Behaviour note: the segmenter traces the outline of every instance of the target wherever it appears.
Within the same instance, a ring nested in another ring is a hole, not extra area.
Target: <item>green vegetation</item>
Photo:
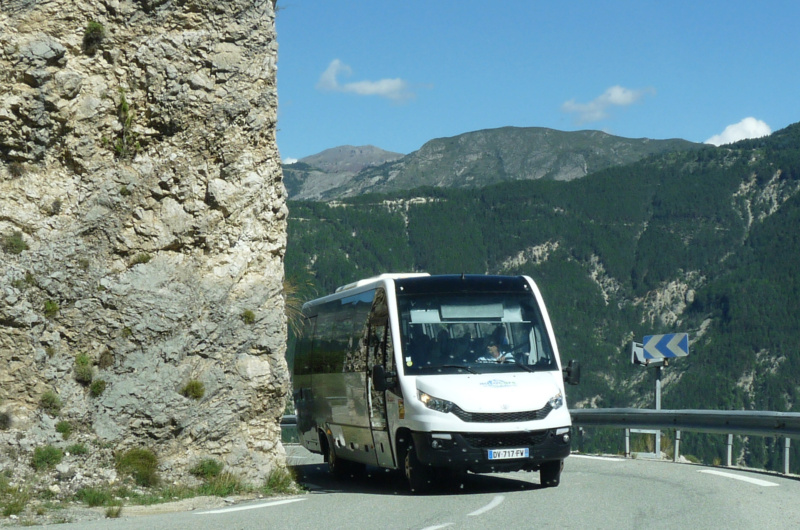
[[[105,391],[107,384],[106,380],[98,379],[92,381],[89,388],[91,397],[99,397]]]
[[[55,392],[48,390],[41,396],[38,407],[51,416],[56,417],[60,412],[62,405],[62,401]]]
[[[91,507],[103,506],[109,503],[113,498],[113,493],[104,488],[85,487],[78,490],[75,495],[77,500],[86,504]]]
[[[8,168],[9,172],[13,178],[18,178],[24,175],[26,171],[26,165],[20,162],[15,161],[8,164]]]
[[[11,425],[11,415],[5,412],[0,412],[0,431],[3,431],[9,429]]]
[[[800,411],[800,358],[797,354],[800,298],[800,232],[788,228],[800,225],[800,123],[761,139],[650,156],[630,165],[608,168],[575,181],[512,181],[478,189],[422,188],[385,195],[364,195],[330,204],[305,201],[291,201],[285,268],[289,277],[306,278],[321,295],[355,280],[386,272],[528,274],[536,280],[546,301],[563,360],[578,359],[583,367],[581,385],[567,389],[570,406],[592,399],[601,407],[653,407],[653,376],[630,364],[630,339],[683,330],[693,339],[690,356],[672,363],[665,371],[675,379],[663,388],[662,408]],[[741,443],[747,466],[781,470],[780,441],[753,437]],[[721,436],[687,432],[680,448],[708,463],[725,456],[725,440]],[[618,443],[619,434],[598,434],[585,441],[587,450],[609,451]],[[791,466],[800,471],[800,446],[791,448]],[[653,300],[672,298],[666,307],[652,307]],[[670,312],[677,316],[664,322],[652,316]]]
[[[119,192],[122,197],[127,197],[131,195],[132,195],[132,193],[128,187],[123,185],[120,189]]]
[[[224,463],[212,458],[207,458],[200,461],[190,469],[190,473],[196,476],[196,477],[208,480],[219,475],[224,467]]]
[[[114,150],[118,158],[129,159],[141,150],[141,145],[136,134],[132,128],[135,117],[135,112],[127,100],[126,92],[121,86],[118,90],[119,98],[119,102],[117,108],[117,116],[119,121],[122,126],[119,135],[114,143]],[[128,189],[123,186],[123,189]]]
[[[22,231],[15,231],[10,234],[4,235],[0,241],[0,246],[2,246],[3,251],[10,254],[18,255],[29,248],[23,237]]]
[[[31,464],[34,469],[38,471],[53,468],[61,462],[64,456],[62,451],[59,448],[49,445],[41,447],[35,447]]]
[[[101,23],[94,21],[90,21],[86,26],[83,37],[83,46],[84,52],[88,55],[93,55],[99,48],[103,42],[105,37],[105,28]]]
[[[221,497],[238,494],[242,494],[251,490],[233,474],[228,472],[223,472],[218,475],[210,478],[197,488],[197,494],[204,495],[219,496]]]
[[[242,311],[240,315],[240,317],[244,323],[248,325],[252,325],[255,321],[255,313],[252,311],[248,309]]]
[[[119,518],[122,513],[123,504],[121,500],[112,500],[106,510],[105,514],[107,518]]]
[[[148,263],[151,259],[151,254],[145,252],[135,255],[130,265],[134,266],[140,264],[144,264]]]
[[[0,512],[4,517],[8,517],[22,513],[31,498],[31,494],[27,488],[22,486],[10,486],[8,478],[5,474],[0,474]]]
[[[87,385],[91,383],[93,378],[93,370],[90,357],[84,353],[79,353],[75,359],[75,379],[83,385]]]
[[[98,366],[100,370],[104,370],[109,368],[109,367],[113,366],[114,362],[114,356],[110,349],[105,349],[100,355],[98,362]]]
[[[204,395],[205,391],[204,385],[201,381],[195,380],[190,380],[183,387],[180,392],[183,396],[192,399],[197,400],[201,399]]]
[[[74,444],[67,447],[66,450],[69,453],[73,455],[84,455],[88,454],[88,450],[85,445],[78,443],[79,444]]]
[[[56,424],[56,431],[62,435],[62,439],[67,440],[71,436],[72,432],[72,425],[68,421],[62,420]]]
[[[43,307],[43,311],[46,318],[54,318],[58,313],[60,309],[59,304],[52,300],[46,300]]]
[[[268,496],[291,493],[297,493],[297,486],[295,478],[290,470],[286,468],[276,468],[270,473],[261,489],[261,493]]]
[[[157,486],[159,479],[157,472],[158,466],[158,459],[154,452],[145,448],[134,448],[116,456],[116,470],[122,474],[131,476],[138,485],[146,487]]]

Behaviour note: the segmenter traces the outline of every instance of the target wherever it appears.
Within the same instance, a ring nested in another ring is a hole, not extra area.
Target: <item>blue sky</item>
[[[372,145],[407,155],[432,139],[501,126],[544,127],[567,131],[594,129],[629,138],[681,138],[698,142],[726,143],[744,137],[761,136],[800,121],[800,1],[770,1],[638,1],[438,0],[371,1],[349,0],[279,0],[276,24],[278,33],[278,146],[284,160],[302,158],[339,145]]]

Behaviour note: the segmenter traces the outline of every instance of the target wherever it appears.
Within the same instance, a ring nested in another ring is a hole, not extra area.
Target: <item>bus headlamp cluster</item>
[[[548,405],[554,410],[560,408],[564,402],[563,395],[560,391],[548,401]]]
[[[427,408],[444,413],[449,413],[453,409],[454,405],[452,402],[432,396],[418,389],[418,398]]]

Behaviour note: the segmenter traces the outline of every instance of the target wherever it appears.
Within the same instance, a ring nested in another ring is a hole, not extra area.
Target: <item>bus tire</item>
[[[334,441],[329,437],[327,437],[326,449],[327,449],[326,459],[328,464],[329,471],[334,477],[339,478],[346,476],[347,470],[346,462],[336,455]]]
[[[540,468],[540,483],[542,487],[557,487],[560,482],[560,475],[563,468],[563,460],[557,460],[555,461],[549,461],[542,464]]]
[[[418,458],[413,444],[409,444],[407,448],[405,456],[404,469],[405,475],[412,493],[422,493],[427,491],[431,488],[431,484],[433,477],[432,468],[423,464]]]

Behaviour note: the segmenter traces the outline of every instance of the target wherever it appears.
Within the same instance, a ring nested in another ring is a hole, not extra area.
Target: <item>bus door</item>
[[[316,316],[305,319],[300,335],[297,339],[297,345],[295,350],[293,382],[294,391],[293,395],[297,417],[297,431],[302,445],[310,450],[319,452],[320,448],[317,425],[314,412],[315,406],[315,398],[312,384],[313,370],[312,358],[313,340],[316,322]]]
[[[383,467],[395,467],[387,420],[386,395],[388,391],[376,391],[372,383],[371,368],[376,365],[381,365],[388,371],[394,371],[393,351],[392,351],[385,291],[379,288],[376,293],[369,319],[368,332],[368,355],[367,362],[368,372],[370,425],[378,464]]]

